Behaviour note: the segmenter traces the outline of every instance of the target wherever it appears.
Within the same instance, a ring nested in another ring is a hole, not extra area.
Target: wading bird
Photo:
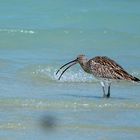
[[[103,90],[103,97],[109,98],[110,96],[110,90],[111,82],[114,80],[123,80],[135,82],[140,82],[140,79],[137,78],[133,76],[126,71],[118,64],[113,60],[105,56],[97,56],[89,60],[87,59],[85,55],[79,55],[76,59],[67,63],[60,67],[60,69],[56,72],[56,76],[60,70],[64,67],[68,65],[70,65],[65,69],[63,70],[58,79],[59,80],[67,69],[68,69],[72,66],[78,63],[79,63],[83,70],[86,72],[95,76],[95,78],[99,79]],[[105,89],[106,89],[107,87],[107,93]]]

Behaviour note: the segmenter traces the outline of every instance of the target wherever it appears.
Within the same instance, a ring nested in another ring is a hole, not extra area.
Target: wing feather
[[[125,69],[113,60],[105,56],[102,57],[98,56],[94,58],[89,60],[89,65],[91,69],[91,71],[96,77],[103,78],[112,79],[127,80],[133,80],[134,77],[124,70]]]

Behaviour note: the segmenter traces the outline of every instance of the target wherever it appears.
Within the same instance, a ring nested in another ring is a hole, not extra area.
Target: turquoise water
[[[75,59],[78,54],[84,54],[89,58],[99,55],[105,55],[114,59],[130,73],[140,78],[140,7],[140,1],[136,0],[132,1],[94,0],[75,0],[68,1],[60,0],[56,1],[52,0],[43,0],[39,1],[27,0],[22,1],[14,0],[10,1],[6,0],[1,0],[0,9],[0,139],[5,140],[23,140],[27,139],[40,140],[49,139],[70,140],[74,139],[81,140],[90,139],[105,140],[117,140],[119,139],[136,140],[140,139],[140,85],[126,82],[113,83],[111,89],[111,99],[102,99],[102,90],[97,80],[91,75],[85,74],[78,65],[70,69],[65,73],[60,81],[57,80],[56,71],[61,65],[71,60]]]

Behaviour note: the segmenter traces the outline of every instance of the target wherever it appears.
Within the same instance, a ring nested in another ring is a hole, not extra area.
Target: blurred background
[[[60,81],[57,80],[56,71],[61,65],[76,58],[80,54],[85,54],[89,59],[98,55],[108,56],[114,59],[130,73],[140,78],[140,7],[140,0],[116,0],[118,1],[110,0],[69,0],[42,0],[38,1],[30,0],[24,0],[20,1],[16,0],[0,0],[0,139],[7,140],[19,140],[31,139],[36,140],[53,139],[70,140],[75,139],[80,140],[89,139],[106,140],[119,139],[136,140],[140,138],[140,102],[140,85],[136,84],[124,82],[120,83],[113,83],[111,91],[111,98],[108,100],[102,98],[102,90],[97,80],[91,75],[85,74],[78,65],[72,68],[65,73]]]

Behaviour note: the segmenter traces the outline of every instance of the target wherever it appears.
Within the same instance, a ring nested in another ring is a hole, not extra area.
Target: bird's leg
[[[104,82],[101,81],[101,85],[103,90],[103,97],[106,97],[105,90],[105,86]]]
[[[110,96],[110,89],[111,83],[108,83],[108,92],[106,96],[108,99]]]

